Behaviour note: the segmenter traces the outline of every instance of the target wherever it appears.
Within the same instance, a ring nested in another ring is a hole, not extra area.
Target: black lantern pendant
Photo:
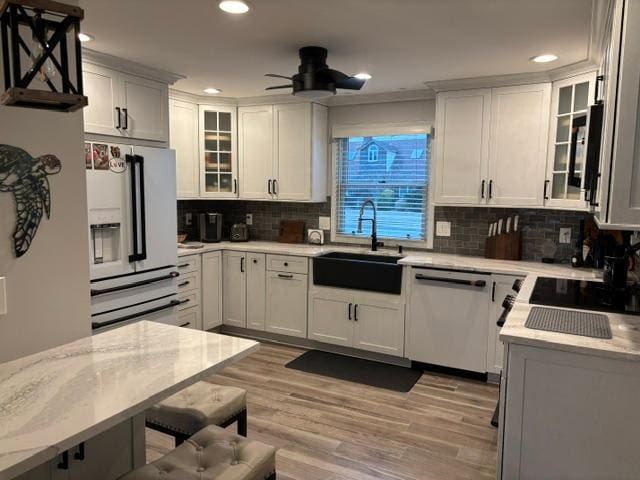
[[[89,103],[83,94],[81,48],[78,35],[84,14],[82,8],[49,0],[6,0],[0,3],[0,38],[2,46],[2,62],[5,92],[0,95],[0,104],[70,112],[82,108]]]

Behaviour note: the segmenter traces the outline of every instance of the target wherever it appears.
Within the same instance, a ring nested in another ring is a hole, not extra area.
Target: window
[[[371,234],[371,222],[363,222],[362,232],[358,233],[358,221],[361,204],[367,199],[373,200],[377,209],[377,235],[382,239],[401,241],[427,242],[429,237],[428,220],[428,198],[430,141],[429,128],[405,128],[406,133],[396,128],[389,134],[379,134],[378,128],[373,135],[347,135],[339,131],[334,133],[336,145],[333,212],[334,239],[340,241],[356,241],[364,243]],[[371,207],[367,206],[363,218],[373,218]]]

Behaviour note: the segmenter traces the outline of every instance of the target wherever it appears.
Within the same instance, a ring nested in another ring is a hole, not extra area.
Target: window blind
[[[400,240],[422,241],[426,239],[429,164],[430,152],[429,134],[424,133],[367,136],[353,136],[336,139],[336,233],[343,236],[368,237],[371,233],[371,222],[363,222],[361,234],[357,232],[359,212],[362,204],[367,198],[373,200],[377,208],[377,237]],[[362,218],[373,218],[373,213],[369,205]]]

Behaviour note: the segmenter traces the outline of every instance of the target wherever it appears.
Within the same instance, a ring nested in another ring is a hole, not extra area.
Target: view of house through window
[[[364,199],[372,199],[377,208],[377,233],[379,238],[396,240],[425,241],[427,237],[427,219],[429,160],[429,136],[426,132],[375,136],[355,136],[337,139],[336,162],[336,193],[335,212],[336,232],[337,236],[366,237],[371,236],[371,222],[363,222],[361,234],[357,232],[359,212]],[[373,210],[368,205],[363,217],[372,218]]]

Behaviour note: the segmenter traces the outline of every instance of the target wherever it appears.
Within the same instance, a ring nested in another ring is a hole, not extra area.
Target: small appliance
[[[220,242],[222,237],[222,214],[218,213],[200,213],[198,219],[200,242],[211,243]]]
[[[324,231],[320,229],[308,229],[307,235],[308,241],[309,244],[320,245],[324,244]]]
[[[249,240],[249,234],[247,225],[243,223],[239,223],[237,224],[233,224],[231,228],[230,241],[235,242],[245,242]]]

